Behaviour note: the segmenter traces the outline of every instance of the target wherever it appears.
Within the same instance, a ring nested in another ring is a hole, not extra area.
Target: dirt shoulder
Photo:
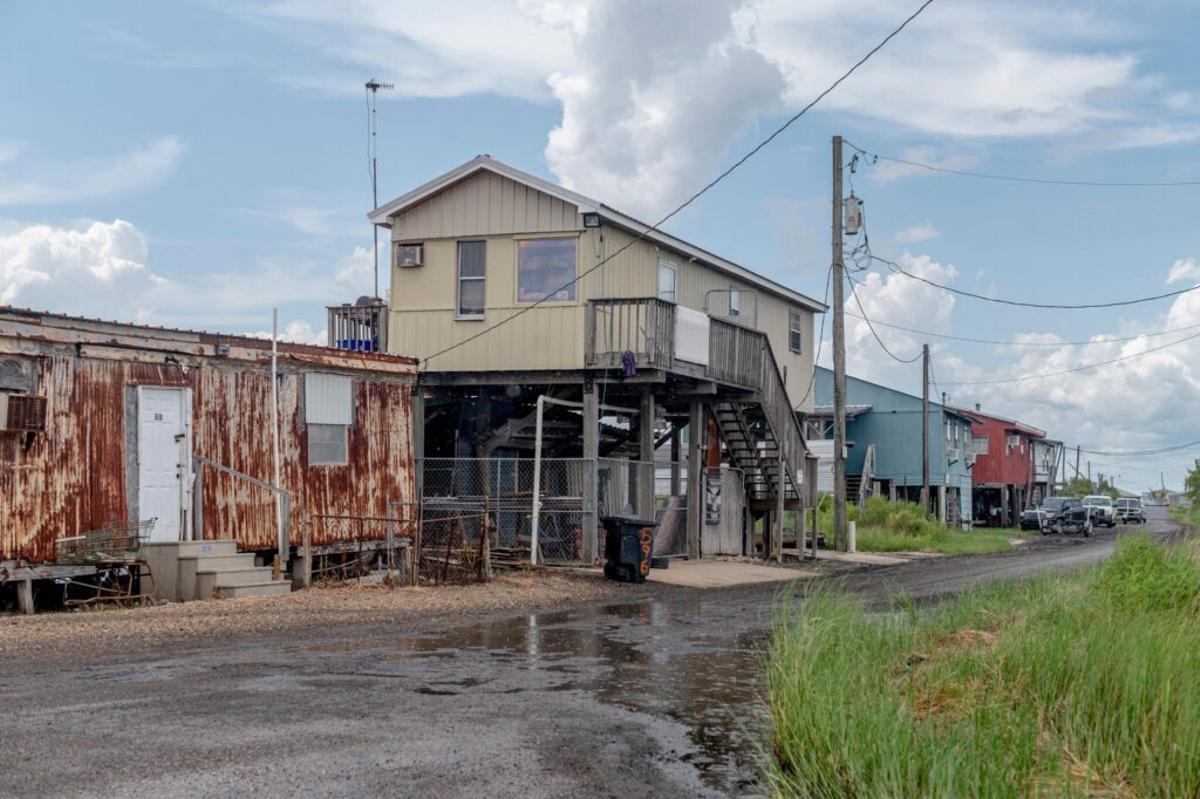
[[[584,603],[637,599],[664,590],[681,590],[649,584],[638,586],[611,582],[592,574],[569,572],[521,572],[501,574],[488,584],[390,589],[376,585],[349,585],[313,588],[279,597],[247,598],[205,602],[174,603],[123,610],[95,610],[0,618],[0,659],[7,662],[72,657],[72,653],[87,652],[88,659],[129,656],[140,651],[157,651],[166,646],[227,644],[234,639],[288,632],[336,634],[350,626],[402,624],[407,632],[447,625],[447,618],[478,622],[481,616],[547,608],[564,608]]]

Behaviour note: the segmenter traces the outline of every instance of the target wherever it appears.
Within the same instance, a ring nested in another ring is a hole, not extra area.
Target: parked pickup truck
[[[1123,498],[1116,501],[1116,514],[1117,518],[1121,523],[1132,524],[1132,523],[1141,524],[1146,522],[1146,516],[1140,499],[1132,498]]]
[[[1029,530],[1041,530],[1043,522],[1046,512],[1044,504],[1039,506],[1027,509],[1022,512],[1019,522],[1019,527],[1022,531]]]
[[[1092,510],[1084,505],[1080,500],[1072,497],[1050,497],[1043,501],[1041,508],[1043,514],[1041,530],[1043,535],[1054,533],[1080,533],[1086,537],[1091,535],[1093,528],[1093,517]]]
[[[1115,527],[1117,523],[1115,510],[1112,499],[1105,495],[1091,495],[1083,497],[1082,504],[1091,510],[1093,519],[1095,524],[1102,524],[1110,528]]]

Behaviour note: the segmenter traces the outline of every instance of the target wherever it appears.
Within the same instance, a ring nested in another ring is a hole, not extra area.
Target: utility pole
[[[1077,445],[1077,448],[1074,468],[1076,479],[1079,479],[1081,476],[1080,467],[1081,445]]]
[[[929,507],[930,484],[929,463],[929,385],[930,381],[929,344],[923,344],[922,351],[922,366],[923,372],[922,395],[922,479],[921,498],[922,512],[928,515]]]
[[[838,135],[832,138],[833,179],[832,184],[832,253],[833,315],[834,407],[834,526],[833,533],[836,550],[846,551],[848,547],[846,523],[847,519],[845,478],[846,472],[846,402],[843,239],[843,170],[842,137]]]

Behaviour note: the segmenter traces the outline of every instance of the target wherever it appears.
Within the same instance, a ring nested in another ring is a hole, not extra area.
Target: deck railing
[[[593,368],[621,368],[624,354],[631,351],[638,367],[671,369],[674,365],[675,304],[654,298],[595,299],[589,303],[585,329],[586,364]]]
[[[764,364],[766,336],[762,332],[731,322],[714,317],[710,319],[708,376],[715,380],[756,389],[761,387]]]

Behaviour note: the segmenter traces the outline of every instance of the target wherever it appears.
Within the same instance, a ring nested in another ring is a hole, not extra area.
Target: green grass
[[[854,598],[828,593],[806,599],[802,607],[779,605],[767,668],[768,695],[772,720],[770,783],[776,795],[816,797],[1020,797],[1029,796],[1198,797],[1200,792],[1200,575],[1194,550],[1162,549],[1145,535],[1122,539],[1108,564],[1070,575],[1000,585],[972,592],[923,613],[901,601],[893,614],[872,616]]]
[[[862,551],[873,552],[932,552],[955,555],[962,554],[984,554],[1007,551],[1012,548],[1012,536],[998,531],[959,531],[946,528],[933,534],[923,535],[910,535],[891,532],[885,529],[869,527],[859,527],[857,533],[857,548]]]
[[[976,554],[1000,552],[1010,550],[1014,531],[1000,530],[978,530],[964,531],[948,527],[923,515],[919,504],[904,502],[891,502],[881,497],[871,497],[863,509],[851,506],[848,510],[848,518],[857,522],[857,547],[860,551],[877,552],[896,552],[909,551],[951,554]],[[822,530],[832,530],[832,507],[826,502],[818,511],[818,522]]]

